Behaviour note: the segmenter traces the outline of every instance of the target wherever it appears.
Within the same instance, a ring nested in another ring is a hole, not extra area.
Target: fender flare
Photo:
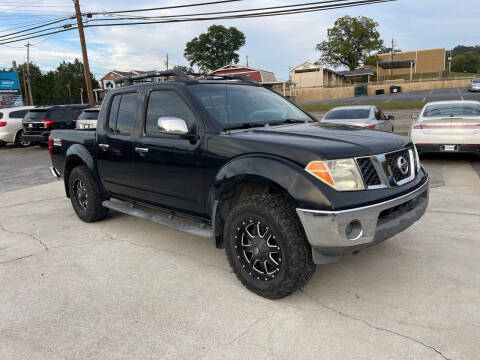
[[[93,157],[86,147],[80,144],[72,144],[67,150],[64,163],[64,172],[63,174],[66,194],[69,198],[69,179],[70,173],[72,169],[80,164],[86,165],[90,173],[100,189],[105,192],[100,180]]]
[[[224,202],[232,198],[235,186],[245,182],[260,182],[278,189],[294,207],[322,209],[329,210],[333,206],[321,190],[325,185],[308,173],[299,165],[283,158],[262,154],[251,154],[236,158],[224,165],[216,175],[215,180],[208,193],[208,207],[211,211],[215,245],[221,248],[223,240],[223,220],[221,210]]]

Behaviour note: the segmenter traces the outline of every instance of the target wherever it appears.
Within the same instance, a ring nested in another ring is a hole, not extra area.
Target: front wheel
[[[261,296],[272,299],[282,298],[302,287],[309,281],[315,270],[311,250],[298,217],[291,205],[281,195],[263,194],[253,196],[241,202],[232,209],[226,220],[224,232],[224,237],[226,248],[226,254],[230,264],[237,277],[249,290]]]
[[[106,217],[108,213],[108,208],[103,207],[102,203],[106,198],[102,193],[95,181],[92,177],[88,169],[85,165],[81,165],[72,169],[69,179],[69,192],[72,205],[78,217],[85,222],[94,222],[102,219]]]
[[[16,134],[15,144],[20,147],[27,147],[31,145],[31,142],[25,139],[23,135],[23,130],[21,130]]]

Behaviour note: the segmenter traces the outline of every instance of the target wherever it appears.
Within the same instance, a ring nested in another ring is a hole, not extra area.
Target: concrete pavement
[[[459,158],[444,160],[434,157],[423,160],[427,168],[435,170],[437,180],[426,216],[408,230],[377,246],[331,264],[319,266],[312,280],[302,291],[279,301],[266,300],[247,291],[236,279],[229,267],[223,251],[216,250],[209,239],[198,238],[139,219],[114,213],[101,223],[85,224],[76,217],[63,191],[63,183],[57,182],[0,194],[0,359],[247,359],[251,358],[278,359],[478,359],[480,350],[480,304],[479,300],[480,276],[478,269],[480,221],[480,179],[469,161]]]

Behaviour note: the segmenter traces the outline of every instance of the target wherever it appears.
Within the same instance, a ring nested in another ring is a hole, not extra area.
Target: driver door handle
[[[139,154],[143,156],[147,153],[148,153],[149,149],[147,148],[135,147],[135,151],[139,153]]]
[[[104,151],[108,150],[109,146],[110,145],[101,143],[97,145]]]

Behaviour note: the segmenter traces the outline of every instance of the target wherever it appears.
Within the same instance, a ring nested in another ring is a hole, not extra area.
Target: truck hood
[[[233,146],[241,152],[248,153],[255,149],[256,153],[260,152],[285,157],[303,165],[314,160],[347,158],[371,155],[395,151],[412,145],[411,139],[402,136],[380,131],[367,130],[360,127],[337,124],[330,124],[314,122],[301,124],[275,126],[234,131],[227,135],[230,139]]]

